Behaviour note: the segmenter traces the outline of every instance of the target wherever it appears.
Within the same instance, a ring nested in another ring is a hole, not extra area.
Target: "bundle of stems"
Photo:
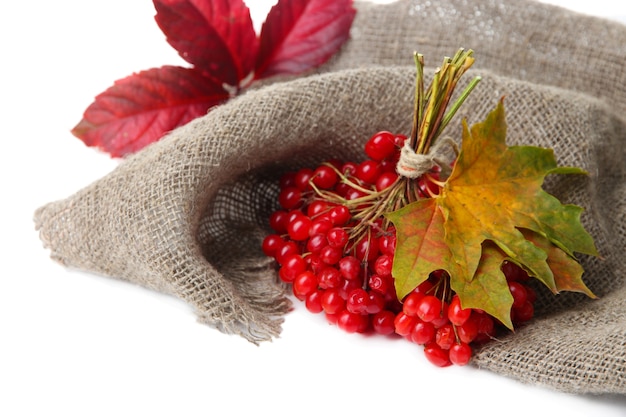
[[[463,75],[474,63],[473,51],[460,48],[452,58],[448,57],[444,58],[442,65],[436,69],[431,84],[425,90],[424,73],[424,56],[415,51],[414,58],[416,70],[415,97],[412,130],[405,143],[413,155],[427,155],[440,137],[460,107],[480,80],[480,77],[475,77],[448,109],[449,104],[459,81]],[[421,198],[433,197],[426,195],[418,183],[419,179],[424,176],[430,181],[437,184],[438,179],[429,177],[431,173],[427,170],[410,177],[399,175],[397,180],[389,187],[379,191],[362,187],[353,178],[335,169],[342,182],[360,191],[364,196],[349,200],[331,191],[321,190],[311,184],[318,197],[333,203],[346,205],[353,214],[353,219],[359,223],[351,231],[351,241],[357,242],[367,233],[371,233],[371,228],[380,223],[380,219],[387,213],[396,210]],[[402,158],[397,164],[404,164]],[[442,168],[436,165],[435,169]],[[332,163],[327,165],[333,167]]]

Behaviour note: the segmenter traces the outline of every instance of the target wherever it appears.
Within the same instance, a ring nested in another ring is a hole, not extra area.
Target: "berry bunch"
[[[450,289],[449,276],[445,271],[436,271],[402,300],[397,299],[392,271],[396,242],[395,228],[383,216],[386,211],[406,202],[395,191],[405,193],[407,181],[412,185],[414,198],[429,198],[438,194],[441,186],[439,167],[435,167],[412,181],[397,175],[396,168],[401,150],[407,140],[405,136],[383,131],[375,134],[365,144],[367,159],[359,163],[331,160],[313,169],[305,168],[285,174],[281,179],[278,200],[281,208],[272,213],[269,220],[273,233],[266,236],[262,245],[265,254],[276,259],[280,280],[290,284],[295,297],[304,302],[310,312],[324,314],[329,322],[350,333],[372,332],[384,335],[398,335],[423,347],[429,361],[438,366],[465,365],[471,360],[472,346],[489,341],[503,326],[489,315],[477,309],[463,309],[459,297]],[[526,283],[529,278],[526,272],[514,263],[504,261],[502,268],[514,300],[510,315],[516,326],[532,318],[535,293]]]

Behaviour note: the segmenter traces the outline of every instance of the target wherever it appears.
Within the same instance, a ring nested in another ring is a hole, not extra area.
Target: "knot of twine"
[[[416,153],[407,140],[401,150],[399,161],[396,166],[396,170],[399,175],[412,179],[419,177],[436,166],[440,167],[443,175],[447,175],[451,172],[450,161],[443,149],[445,145],[450,145],[457,155],[458,153],[456,144],[450,137],[443,137],[436,141],[434,146],[430,148],[427,154]]]

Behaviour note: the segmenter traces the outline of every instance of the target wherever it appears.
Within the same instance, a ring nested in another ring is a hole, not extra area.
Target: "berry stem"
[[[432,82],[428,89],[424,91],[423,69],[424,63],[422,54],[414,53],[414,60],[416,64],[416,90],[414,124],[411,135],[411,145],[417,153],[427,154],[430,148],[441,134],[452,118],[481,78],[476,76],[466,88],[461,95],[453,104],[446,114],[446,109],[458,82],[462,76],[474,63],[473,50],[465,50],[460,48],[453,58],[445,57],[441,66],[436,69]]]
[[[412,129],[409,139],[411,148],[416,149],[417,143],[418,126],[420,126],[420,122],[423,118],[424,98],[424,75],[423,77],[424,60],[423,55],[416,52],[414,54],[414,59],[416,67],[416,73],[414,109],[414,113]]]

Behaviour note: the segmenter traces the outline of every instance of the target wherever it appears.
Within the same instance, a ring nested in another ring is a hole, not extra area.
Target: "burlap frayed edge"
[[[72,196],[66,199],[49,203],[36,209],[33,218],[35,226],[44,248],[51,250],[50,258],[64,267],[91,273],[136,285],[170,295],[189,303],[195,311],[198,322],[211,326],[226,334],[236,334],[256,345],[265,341],[270,341],[280,336],[285,314],[293,308],[292,302],[287,296],[286,288],[278,282],[274,265],[262,259],[253,260],[244,258],[241,263],[233,265],[225,265],[217,271],[209,263],[205,272],[213,276],[213,282],[220,282],[220,288],[234,287],[234,291],[216,294],[214,289],[195,285],[187,287],[177,285],[159,277],[149,277],[148,273],[139,281],[130,278],[122,278],[109,272],[98,264],[80,255],[81,251],[61,254],[54,252],[59,242],[68,240],[67,232],[73,230],[71,212],[76,200]],[[81,267],[75,267],[68,259],[76,260],[76,256],[81,259]],[[221,303],[219,308],[214,307],[216,302]]]
[[[257,345],[261,342],[270,341],[280,336],[285,314],[293,309],[293,304],[287,296],[286,287],[278,282],[275,267],[269,260],[244,259],[240,263],[226,268],[220,271],[236,289],[234,293],[244,299],[246,304],[252,308],[237,312],[233,311],[229,314],[225,311],[221,311],[218,317],[207,317],[204,312],[212,310],[206,308],[198,309],[197,313],[199,322],[211,325],[228,334],[236,334]],[[238,305],[235,299],[233,305]]]

